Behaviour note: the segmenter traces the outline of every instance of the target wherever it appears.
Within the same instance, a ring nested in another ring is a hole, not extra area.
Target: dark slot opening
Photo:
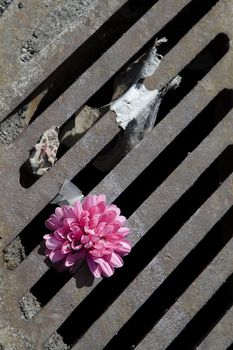
[[[205,268],[214,258],[232,237],[233,233],[232,229],[233,217],[233,206],[225,215],[207,234],[204,238],[184,259],[143,305],[130,319],[121,329],[118,333],[108,344],[104,350],[121,348],[126,349],[130,349],[138,344],[143,338],[152,328],[172,305]],[[174,347],[168,349],[183,349],[178,345],[185,345],[184,349],[193,349],[190,332],[185,344],[176,342],[174,343]],[[199,326],[192,328],[193,333],[192,337],[195,338],[201,330],[201,325],[199,320]],[[214,319],[211,318],[214,324]],[[205,321],[206,327],[207,322]]]
[[[171,350],[182,349],[182,347],[188,350],[195,349],[214,327],[224,315],[233,304],[233,273],[206,304],[193,318],[188,324],[185,328],[177,337],[167,348],[167,350]]]
[[[40,304],[42,306],[46,305],[48,301],[52,299],[52,298],[55,294],[55,291],[58,291],[67,283],[71,276],[69,272],[65,271],[66,272],[59,272],[52,267],[49,268],[49,269],[40,279],[30,290],[30,291],[36,298]]]
[[[57,331],[63,338],[65,343],[69,345],[74,344],[91,325],[122,292],[132,281],[137,275],[153,258],[157,253],[206,200],[220,185],[229,175],[233,169],[233,165],[231,161],[233,153],[233,149],[231,145],[224,151],[196,181],[192,187],[173,205],[144,237],[140,241],[133,249],[132,253],[125,258],[125,262],[124,269],[117,270],[111,279],[104,279],[79,305],[65,321]]]
[[[229,38],[224,34],[219,34],[211,41],[209,45],[200,52],[193,61],[189,64],[179,73],[183,79],[179,88],[174,91],[169,91],[162,101],[162,113],[159,109],[159,114],[157,118],[158,122],[164,117],[166,113],[184,98],[192,89],[224,55],[229,50]],[[94,165],[96,159],[103,154],[108,153],[109,145],[108,145],[84,168],[82,170],[72,181],[86,194],[100,182],[111,170],[105,171],[98,170]],[[116,136],[112,142],[112,146],[116,142],[119,136]],[[207,56],[211,59],[205,62]],[[171,105],[169,101],[173,101],[172,107],[170,108]],[[194,67],[196,67],[196,71],[194,75]],[[122,154],[122,159],[125,154]],[[232,100],[231,96],[229,100]]]
[[[233,343],[226,349],[227,350],[233,350]]]

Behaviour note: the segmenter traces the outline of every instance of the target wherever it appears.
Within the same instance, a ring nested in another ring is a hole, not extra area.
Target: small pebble
[[[21,9],[24,7],[24,4],[21,2],[18,3],[18,8]]]

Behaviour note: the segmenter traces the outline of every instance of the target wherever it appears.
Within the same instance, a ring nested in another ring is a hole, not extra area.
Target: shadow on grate
[[[143,305],[122,328],[114,338],[109,343],[105,348],[105,350],[119,349],[119,347],[125,349],[131,349],[132,345],[136,346],[152,328],[172,305],[213,259],[228,242],[233,236],[232,226],[233,222],[233,206],[216,225],[208,232],[204,238],[183,260],[179,265],[157,289]],[[201,341],[201,335],[205,336],[210,328],[214,326],[217,321],[215,315],[226,313],[226,306],[230,307],[233,300],[233,294],[229,295],[229,282],[227,288],[223,288],[223,293],[220,294],[226,299],[219,303],[214,311],[210,306],[207,310],[209,311],[208,316],[209,320],[207,323],[205,318],[198,318],[198,323],[192,325],[192,330],[188,327],[189,333],[185,332],[180,341],[175,341],[173,346],[167,349],[182,349],[181,345],[186,349],[194,349],[197,342]],[[143,324],[141,321],[143,318]]]
[[[125,264],[124,269],[117,270],[112,278],[103,280],[69,316],[57,331],[63,338],[65,343],[69,345],[74,344],[91,325],[109,306],[147,265],[153,258],[182,226],[233,171],[233,165],[229,163],[233,153],[232,145],[224,151],[197,180],[194,184],[163,216],[154,226],[154,227],[145,234],[133,249],[132,253],[125,258]],[[118,348],[120,343],[119,337],[117,340]],[[87,314],[87,310],[93,311]],[[147,254],[143,254],[146,250]],[[98,305],[95,301],[98,300]]]

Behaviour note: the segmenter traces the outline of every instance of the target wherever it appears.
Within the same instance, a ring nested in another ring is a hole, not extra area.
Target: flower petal
[[[68,267],[73,266],[76,261],[77,257],[77,253],[73,254],[74,253],[69,253],[66,258],[65,262],[65,266]]]
[[[123,266],[123,261],[121,257],[117,254],[113,252],[108,258],[108,261],[112,267],[118,268]]]
[[[99,194],[101,195],[98,195],[96,200],[96,204],[98,204],[102,202],[106,203],[106,196],[103,194]]]
[[[77,217],[79,219],[81,218],[83,211],[82,205],[80,201],[78,200],[77,200],[74,205],[74,210]]]
[[[131,230],[127,227],[120,227],[117,232],[118,235],[118,233],[124,237],[128,235],[130,231]]]
[[[89,208],[90,208],[95,205],[96,205],[97,197],[96,195],[88,195],[84,200],[82,205],[84,210],[89,210]]]
[[[58,207],[55,209],[55,213],[58,218],[61,219],[63,218],[63,211],[62,207]]]
[[[55,237],[56,236],[54,236],[50,237],[49,239],[47,239],[45,243],[47,248],[51,250],[56,250],[60,248],[62,246],[63,242]]]
[[[47,220],[46,219],[45,224],[47,228],[51,230],[55,230],[59,228],[60,226],[61,228],[63,224],[62,221],[54,216],[53,218],[52,216]]]
[[[131,247],[130,242],[126,240],[121,240],[123,241],[120,241],[118,246],[119,247],[115,248],[115,251],[121,254],[126,255],[131,251]]]
[[[62,206],[63,212],[64,217],[68,219],[68,218],[75,219],[76,219],[76,214],[74,210],[74,208],[68,206],[64,206],[63,208]]]
[[[114,272],[114,268],[111,266],[110,265],[105,259],[101,258],[98,258],[94,260],[98,265],[99,263],[99,266],[103,275],[107,277],[108,277],[112,276]]]
[[[92,258],[93,257],[87,256],[87,263],[91,272],[94,276],[94,277],[99,278],[101,277],[101,272],[100,268],[97,263],[94,262]]]
[[[62,260],[65,256],[65,255],[61,253],[60,249],[57,250],[53,251],[49,254],[49,256],[50,260],[54,263],[55,263]]]
[[[61,248],[61,252],[64,254],[66,254],[70,253],[72,249],[69,241],[65,241]]]

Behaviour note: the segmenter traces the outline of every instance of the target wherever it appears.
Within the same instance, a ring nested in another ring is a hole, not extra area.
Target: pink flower
[[[84,200],[82,204],[79,200],[72,206],[68,206],[58,207],[46,222],[46,226],[53,232],[44,236],[46,247],[46,254],[55,265],[62,269],[69,268],[73,271],[85,258],[93,275],[98,278],[102,276],[110,276],[114,273],[114,269],[122,266],[123,262],[122,257],[128,254],[131,249],[130,242],[125,238],[129,233],[129,228],[124,226],[126,218],[120,215],[120,209],[112,204],[107,206],[105,195],[89,195]]]

